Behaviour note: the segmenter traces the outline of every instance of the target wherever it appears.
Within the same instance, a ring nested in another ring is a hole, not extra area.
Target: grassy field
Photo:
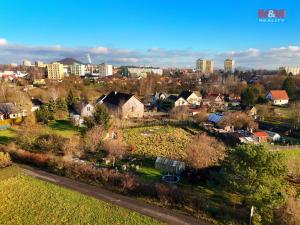
[[[52,121],[47,125],[45,125],[43,129],[48,132],[53,133],[60,135],[64,137],[72,137],[75,135],[79,135],[82,130],[81,129],[83,128],[77,128],[72,126],[71,122],[68,120],[55,120],[57,121]],[[14,129],[1,130],[0,133],[0,144],[6,144],[14,140],[16,136],[16,129],[18,129],[18,126],[15,126]]]
[[[192,135],[188,132],[180,128],[169,126],[150,126],[152,127],[131,128],[127,128],[122,130],[123,137],[124,141],[131,145],[136,145],[136,154],[144,154],[155,157],[160,156],[168,157],[169,158],[182,160],[186,158],[185,148],[190,141],[191,141]]]
[[[10,142],[13,141],[16,135],[14,129],[10,129],[12,128],[5,130],[1,130],[0,133],[0,144],[5,144]]]
[[[59,135],[66,137],[71,137],[79,134],[81,130],[73,126],[69,120],[54,120],[56,121],[51,121],[48,125],[51,131]]]
[[[279,153],[283,155],[284,159],[285,159],[289,174],[293,176],[300,177],[300,150],[283,150],[279,152]]]
[[[11,167],[4,169],[0,169],[0,224],[12,225],[17,224],[68,224],[155,224],[162,224],[152,219],[136,213],[95,199],[43,181],[19,174],[16,168]]]

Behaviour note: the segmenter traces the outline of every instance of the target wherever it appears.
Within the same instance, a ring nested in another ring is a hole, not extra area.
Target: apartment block
[[[201,72],[206,74],[210,74],[213,73],[214,67],[214,61],[211,60],[199,59],[196,62],[196,70],[200,71]]]
[[[235,63],[234,60],[230,59],[226,59],[224,62],[224,71],[227,72],[233,72],[234,64]]]
[[[86,66],[84,64],[74,63],[70,65],[70,73],[71,75],[80,76],[85,76],[86,70]]]
[[[47,66],[48,79],[59,80],[63,79],[64,77],[64,68],[63,64],[56,62],[49,64]]]
[[[109,76],[113,75],[113,66],[108,64],[107,64],[104,63],[100,64],[98,68],[99,70],[99,76],[102,77]]]

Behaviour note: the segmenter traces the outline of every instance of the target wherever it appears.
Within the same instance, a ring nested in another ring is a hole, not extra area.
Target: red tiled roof
[[[284,90],[271,90],[270,92],[272,96],[272,99],[277,100],[289,100],[289,98],[286,91]]]
[[[258,132],[254,132],[254,135],[257,137],[268,137],[268,134],[266,132],[260,131]]]

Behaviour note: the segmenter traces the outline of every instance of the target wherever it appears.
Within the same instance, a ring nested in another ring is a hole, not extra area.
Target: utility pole
[[[252,225],[252,219],[254,212],[254,206],[252,206],[250,212],[250,218],[249,225]]]

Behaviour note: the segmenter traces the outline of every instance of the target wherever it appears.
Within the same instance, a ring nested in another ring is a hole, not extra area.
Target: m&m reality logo
[[[259,9],[258,12],[258,16],[259,22],[265,22],[272,23],[285,22],[286,18],[286,11],[283,9],[277,10],[279,9],[266,9],[268,10],[263,9]]]

